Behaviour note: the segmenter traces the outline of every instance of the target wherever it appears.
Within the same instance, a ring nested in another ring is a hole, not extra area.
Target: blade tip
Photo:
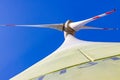
[[[116,11],[115,7],[113,10],[106,12],[106,14],[112,14],[113,12],[117,12]]]

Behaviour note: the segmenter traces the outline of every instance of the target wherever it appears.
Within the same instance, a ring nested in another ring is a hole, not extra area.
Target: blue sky
[[[37,24],[58,23],[63,23],[67,20],[69,19],[75,21],[81,20],[97,15],[115,8],[117,9],[117,12],[113,14],[100,19],[95,21],[88,24],[87,25],[99,27],[119,27],[120,29],[120,1],[118,0],[0,0],[0,24]],[[63,33],[55,30],[49,29],[32,28],[12,27],[2,27],[1,25],[0,30],[0,80],[7,80],[17,74],[29,67],[43,58],[51,53],[55,50],[61,45],[64,40]],[[103,31],[93,30],[95,31],[87,30],[82,30],[78,32],[77,31],[76,37],[80,39],[92,41],[117,42],[120,42],[120,31]]]

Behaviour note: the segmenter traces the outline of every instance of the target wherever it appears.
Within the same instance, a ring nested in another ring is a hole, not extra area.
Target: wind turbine
[[[49,28],[56,29],[64,32],[64,35],[65,39],[62,45],[56,50],[51,54],[42,60],[38,62],[24,71],[9,80],[107,80],[105,79],[112,80],[119,80],[120,78],[119,73],[120,75],[120,68],[119,70],[120,64],[120,43],[110,42],[95,42],[80,40],[75,37],[74,34],[78,31],[82,29],[86,29],[107,30],[118,30],[118,28],[101,28],[86,26],[85,25],[90,22],[98,19],[107,15],[111,14],[117,10],[114,9],[110,11],[109,11],[94,17],[84,20],[76,22],[73,22],[69,20],[67,21],[63,24],[52,24],[34,25],[0,25],[3,26],[7,26],[26,27],[32,27]]]

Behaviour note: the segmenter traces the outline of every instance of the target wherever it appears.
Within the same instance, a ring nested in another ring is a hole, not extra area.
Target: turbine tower
[[[120,80],[120,75],[119,77],[120,72],[120,68],[119,70],[120,64],[120,43],[110,42],[96,42],[80,40],[75,37],[74,34],[78,31],[82,29],[86,29],[109,30],[118,30],[118,28],[101,28],[86,26],[85,25],[90,22],[115,12],[115,9],[112,10],[107,12],[99,15],[88,19],[76,22],[72,22],[71,20],[66,21],[64,24],[53,24],[35,25],[0,25],[3,26],[7,26],[26,27],[34,27],[47,28],[51,28],[59,30],[64,32],[64,35],[65,39],[63,43],[59,48],[42,60],[33,65],[19,74],[9,80],[107,80]]]

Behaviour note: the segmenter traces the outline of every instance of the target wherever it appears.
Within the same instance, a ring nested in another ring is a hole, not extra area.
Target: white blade
[[[100,30],[119,30],[119,28],[104,28],[96,27],[86,26],[82,26],[81,30],[82,29],[87,29]]]
[[[112,10],[99,15],[93,17],[88,19],[76,22],[73,22],[69,24],[70,27],[76,31],[80,30],[82,27],[83,26],[88,23],[95,20],[108,15],[111,14],[117,10],[114,9]]]
[[[13,26],[18,27],[32,27],[45,28],[49,28],[56,29],[62,31],[63,29],[63,24],[49,24],[37,25],[18,25],[12,24],[9,24],[5,25],[0,25],[1,26],[10,26],[15,27]]]

